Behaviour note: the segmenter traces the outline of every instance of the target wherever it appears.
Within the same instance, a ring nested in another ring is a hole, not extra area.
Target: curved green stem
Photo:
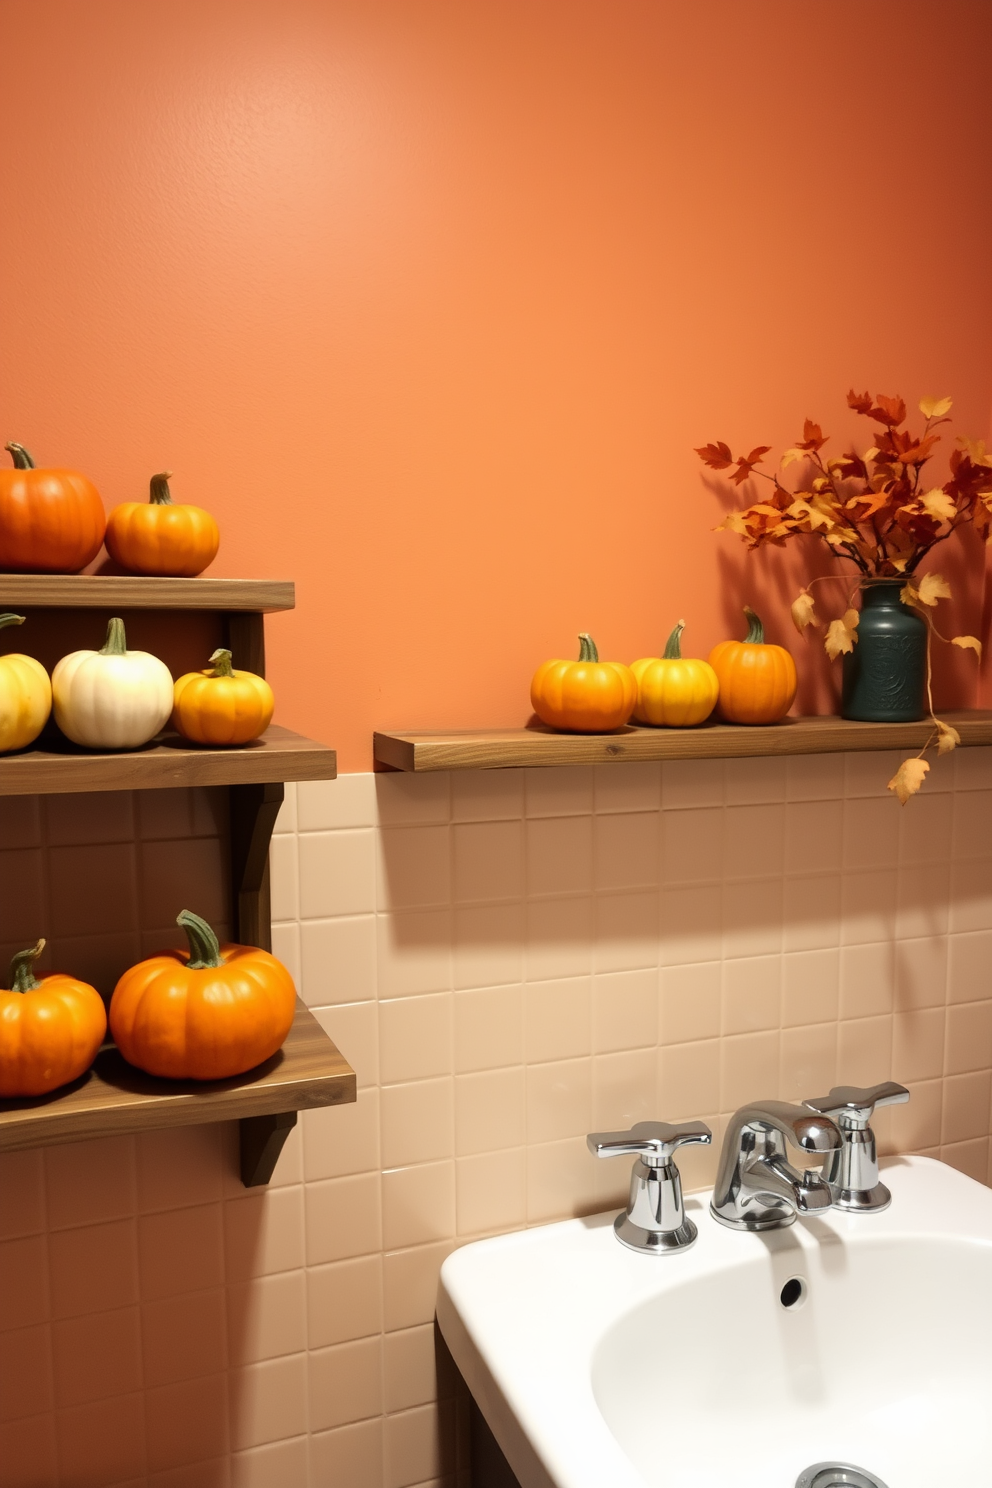
[[[152,476],[150,480],[150,493],[149,500],[150,504],[163,505],[172,503],[168,482],[174,472],[166,471]]]
[[[580,646],[579,661],[586,661],[599,662],[599,657],[597,648],[591,637],[588,633],[579,633]]]
[[[210,925],[200,917],[187,910],[183,910],[178,916],[176,922],[186,933],[190,951],[190,958],[187,964],[189,969],[200,969],[217,968],[223,964],[219,949],[219,943]]]
[[[108,623],[107,635],[104,646],[100,650],[99,654],[107,656],[124,656],[127,650],[124,623],[120,617],[112,617]]]
[[[15,469],[23,470],[35,468],[34,461],[28,450],[20,444],[15,442],[9,442],[4,447],[11,455]]]
[[[19,952],[12,958],[9,977],[11,990],[22,994],[36,989],[41,985],[32,972],[34,965],[42,953],[47,942],[41,937],[33,947]]]
[[[215,677],[233,677],[232,651],[225,648],[218,648],[209,659]]]
[[[681,655],[680,639],[685,627],[685,621],[680,619],[667,640],[663,655],[664,659],[681,660]]]
[[[745,644],[765,644],[764,628],[761,619],[747,604],[743,609],[749,623],[749,629],[744,641]]]
[[[8,612],[0,614],[0,629],[4,628],[11,625],[22,625],[27,617]]]

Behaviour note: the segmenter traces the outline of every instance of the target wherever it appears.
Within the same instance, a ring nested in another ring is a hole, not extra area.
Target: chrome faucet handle
[[[646,1165],[653,1166],[667,1165],[678,1147],[685,1144],[709,1144],[712,1139],[712,1132],[704,1123],[697,1121],[675,1124],[653,1121],[642,1121],[626,1131],[592,1133],[587,1136],[588,1149],[597,1157],[609,1157],[626,1155],[639,1156]]]
[[[687,1249],[697,1238],[697,1227],[685,1216],[679,1171],[672,1158],[677,1148],[686,1144],[710,1144],[713,1134],[703,1122],[695,1121],[672,1125],[664,1122],[643,1121],[626,1131],[590,1133],[587,1137],[587,1146],[593,1155],[603,1158],[628,1155],[636,1158],[632,1172],[627,1210],[618,1216],[614,1224],[615,1233],[622,1244],[636,1251],[659,1254]]]
[[[891,1201],[890,1191],[879,1179],[876,1140],[870,1124],[875,1108],[908,1102],[911,1093],[903,1086],[891,1080],[872,1087],[834,1087],[826,1097],[813,1098],[802,1102],[807,1108],[835,1120],[842,1139],[842,1148],[827,1154],[821,1175],[830,1188],[834,1207],[856,1213],[878,1212],[887,1208]]]

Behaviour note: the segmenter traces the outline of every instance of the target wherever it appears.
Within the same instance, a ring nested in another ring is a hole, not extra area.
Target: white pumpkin
[[[123,620],[116,617],[109,620],[106,643],[99,651],[81,650],[62,657],[51,674],[55,721],[64,734],[77,744],[96,749],[129,749],[144,745],[161,730],[171,715],[174,699],[173,679],[169,670],[159,658],[142,651],[127,651]]]

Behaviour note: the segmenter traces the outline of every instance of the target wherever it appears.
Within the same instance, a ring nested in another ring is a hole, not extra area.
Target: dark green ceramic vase
[[[868,581],[862,589],[860,618],[853,652],[843,655],[842,717],[849,719],[873,722],[907,722],[921,719],[927,713],[926,688],[927,624],[920,614],[900,601],[900,591],[906,581],[900,578]]]

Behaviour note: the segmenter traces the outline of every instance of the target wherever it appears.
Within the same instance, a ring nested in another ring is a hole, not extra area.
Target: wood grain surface
[[[356,1100],[356,1078],[353,1070],[304,1004],[298,1000],[293,1027],[282,1049],[265,1064],[243,1076],[220,1082],[173,1082],[148,1076],[128,1065],[113,1045],[104,1046],[92,1069],[75,1084],[49,1096],[32,1100],[0,1101],[0,1152],[154,1129],[222,1121],[352,1102]]]
[[[181,608],[268,613],[293,609],[295,605],[295,584],[291,581],[212,578],[208,577],[184,578],[96,575],[0,574],[0,610],[40,607],[48,608],[161,609]]]
[[[781,724],[749,727],[715,723],[687,729],[627,727],[614,733],[594,735],[558,733],[539,726],[506,730],[382,732],[374,735],[375,762],[397,770],[413,772],[555,766],[633,761],[744,757],[921,748],[934,731],[929,720],[905,724],[873,724],[823,716],[785,719]],[[959,731],[963,745],[992,745],[992,711],[965,711],[941,715]]]
[[[273,724],[261,738],[248,745],[226,748],[196,747],[173,733],[140,750],[111,753],[88,752],[67,744],[35,749],[0,757],[0,796],[187,787],[330,779],[336,777],[336,755],[334,749],[303,737]]]

